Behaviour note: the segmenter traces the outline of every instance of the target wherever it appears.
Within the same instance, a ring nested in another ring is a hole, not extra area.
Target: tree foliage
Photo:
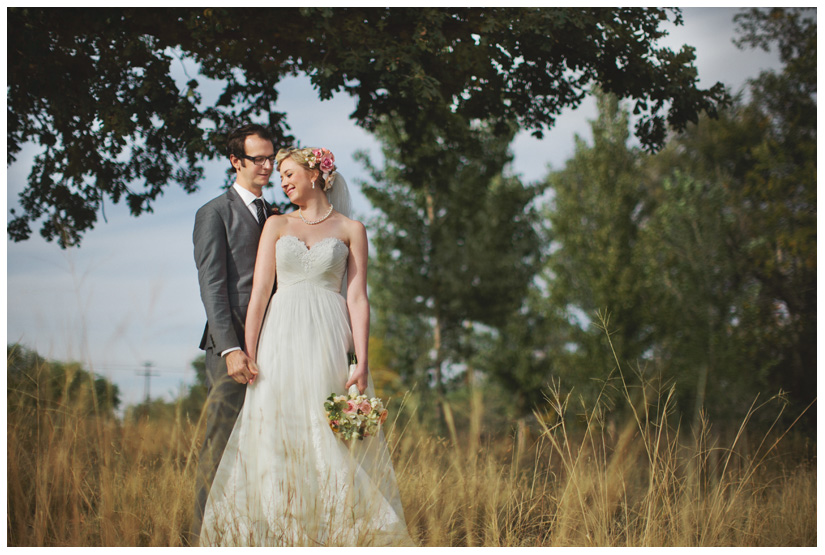
[[[542,187],[522,185],[517,178],[504,175],[504,168],[511,158],[508,148],[511,136],[498,137],[484,126],[466,130],[465,134],[419,145],[415,154],[397,148],[405,140],[397,123],[389,119],[377,132],[384,145],[385,168],[380,170],[367,163],[373,182],[363,186],[364,194],[381,213],[372,224],[374,252],[370,273],[372,302],[377,314],[377,334],[396,354],[397,371],[412,380],[426,371],[434,372],[435,384],[442,385],[441,363],[448,359],[461,364],[472,357],[472,324],[495,327],[504,325],[509,315],[520,306],[528,286],[541,264],[540,238],[534,202]],[[416,188],[404,177],[413,171],[403,161],[426,158],[433,163],[420,169],[432,180],[423,188]]]
[[[285,115],[277,110],[277,84],[284,75],[308,74],[323,100],[340,90],[356,97],[355,121],[372,131],[388,116],[400,121],[410,145],[428,141],[433,127],[483,120],[504,136],[516,125],[542,135],[564,108],[577,106],[594,82],[620,98],[631,98],[640,117],[636,132],[643,145],[653,149],[664,144],[666,126],[681,130],[703,112],[713,114],[727,97],[720,83],[708,90],[698,89],[692,47],[675,52],[655,46],[665,20],[682,23],[678,10],[629,8],[311,8],[251,10],[245,8],[101,9],[10,8],[8,12],[8,151],[10,164],[28,141],[41,148],[20,198],[21,213],[12,212],[8,229],[12,240],[26,240],[37,221],[43,236],[64,246],[78,243],[83,233],[94,225],[106,202],[126,201],[133,216],[148,211],[167,185],[175,182],[191,193],[202,177],[201,161],[219,156],[225,134],[237,124],[255,119],[271,126],[281,142],[290,140]],[[170,68],[178,56],[196,60],[199,70],[182,87],[171,77]],[[218,81],[222,90],[216,101],[207,104],[199,91],[209,79]]]
[[[716,417],[734,418],[745,413],[757,392],[767,390],[766,374],[774,360],[750,356],[764,331],[753,321],[751,308],[752,289],[740,274],[740,246],[732,231],[738,223],[726,206],[729,198],[720,182],[667,166],[669,170],[655,185],[656,199],[655,206],[641,233],[639,258],[645,262],[641,272],[648,290],[644,313],[654,332],[651,344],[656,369],[677,381],[683,411],[697,418],[701,409],[709,404]]]
[[[764,72],[750,83],[750,102],[739,102],[716,121],[703,121],[675,140],[672,153],[663,152],[662,163],[689,173],[698,181],[718,189],[723,238],[727,242],[731,277],[743,296],[731,313],[736,323],[740,361],[755,373],[747,378],[752,382],[787,391],[797,407],[803,407],[812,400],[816,385],[816,26],[809,9],[750,10],[737,16],[743,34],[738,44],[778,48],[783,65],[781,72]]]
[[[592,367],[587,377],[567,372],[570,367],[565,356],[575,334],[561,313],[549,308],[546,298],[539,287],[532,287],[528,291],[523,304],[509,315],[504,325],[483,335],[475,366],[479,370],[483,371],[500,390],[511,417],[522,419],[529,417],[536,408],[545,407],[551,383],[564,375],[565,387],[582,384],[587,385],[587,379],[592,377]]]
[[[799,10],[752,10],[737,17],[747,32],[742,44],[779,45],[784,65],[782,71],[764,73],[750,84],[750,101],[738,100],[717,119],[703,118],[672,139],[664,150],[653,156],[627,147],[627,120],[613,98],[601,97],[599,119],[593,123],[594,145],[579,142],[573,160],[549,178],[555,196],[548,215],[556,245],[548,261],[547,313],[569,316],[581,312],[592,318],[597,310],[610,311],[612,339],[625,366],[657,373],[674,382],[681,410],[697,417],[701,408],[720,418],[743,415],[758,394],[784,393],[796,416],[814,399],[816,382],[816,173],[815,74],[807,60],[815,59],[815,24]],[[557,372],[594,376],[593,367],[601,368],[602,377],[613,367],[599,339],[604,333],[574,320],[557,333],[568,333],[573,348],[561,351]],[[557,339],[545,338],[533,347],[537,350]]]
[[[83,369],[79,363],[73,362],[66,363],[46,360],[35,351],[18,344],[7,345],[7,399],[9,411],[43,409],[62,411],[85,415],[114,416],[114,410],[120,405],[120,392],[118,387],[102,376],[95,375]]]
[[[40,233],[48,240],[57,239],[61,247],[77,243],[83,231],[92,228],[106,201],[116,203],[125,199],[133,216],[151,210],[151,204],[171,181],[178,183],[188,192],[195,191],[203,170],[197,163],[207,150],[200,127],[203,115],[197,108],[196,82],[190,82],[190,90],[180,91],[169,73],[171,58],[166,49],[169,44],[142,30],[149,21],[138,21],[130,13],[105,10],[10,9],[8,15],[9,40],[14,43],[8,54],[8,155],[10,164],[27,141],[35,143],[42,149],[35,159],[20,201],[20,216],[13,208],[8,230],[13,241],[29,238],[31,224],[45,216]]]
[[[556,246],[549,260],[548,271],[552,277],[549,286],[549,296],[557,310],[570,322],[585,316],[593,319],[598,310],[608,310],[616,326],[613,341],[623,355],[632,361],[641,356],[649,346],[649,331],[642,310],[644,303],[643,282],[639,279],[638,270],[645,263],[638,259],[637,248],[639,231],[648,210],[647,190],[643,173],[644,153],[628,146],[628,113],[620,108],[616,97],[598,93],[599,116],[591,125],[594,142],[592,146],[577,138],[575,154],[562,170],[551,175],[549,183],[554,195],[547,216]],[[603,367],[611,367],[609,353],[598,356],[600,350],[584,349],[591,364],[604,363]],[[583,330],[586,337],[590,337],[590,330]]]

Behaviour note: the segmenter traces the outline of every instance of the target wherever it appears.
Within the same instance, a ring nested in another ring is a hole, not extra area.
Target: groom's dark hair
[[[258,124],[246,124],[231,131],[227,140],[227,156],[233,155],[242,160],[245,153],[244,147],[246,138],[251,135],[256,135],[273,143],[273,149],[275,146],[274,142],[275,138],[272,132],[265,126]]]

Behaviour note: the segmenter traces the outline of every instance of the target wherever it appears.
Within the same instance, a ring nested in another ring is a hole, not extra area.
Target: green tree
[[[94,415],[112,417],[120,402],[120,392],[118,386],[101,376],[85,371],[80,363],[70,362],[48,361],[35,351],[18,344],[7,345],[7,400],[9,412],[21,410],[45,409],[72,412],[76,411],[85,416]]]
[[[693,48],[684,46],[679,52],[654,46],[665,20],[681,23],[679,10],[631,8],[317,8],[251,10],[244,8],[102,9],[9,8],[8,13],[8,163],[14,161],[24,143],[32,142],[41,148],[20,198],[21,213],[12,212],[7,231],[16,242],[28,238],[36,221],[43,236],[64,246],[78,243],[83,233],[94,225],[106,202],[126,201],[135,216],[147,211],[169,183],[177,183],[188,192],[195,191],[202,176],[201,161],[218,157],[225,133],[238,123],[256,119],[271,126],[281,142],[289,139],[284,113],[278,112],[276,85],[285,74],[308,74],[323,100],[341,89],[358,99],[353,118],[368,130],[376,129],[386,116],[400,120],[409,148],[430,141],[433,126],[452,125],[456,115],[462,127],[475,120],[486,120],[498,134],[507,135],[514,124],[541,134],[565,108],[579,105],[593,83],[632,102],[640,117],[635,133],[646,147],[657,148],[664,143],[666,125],[679,130],[704,112],[712,114],[728,98],[720,83],[705,91],[697,88]],[[198,71],[182,88],[171,78],[170,66],[177,55],[198,62]],[[198,91],[207,80],[217,80],[223,90],[214,103],[206,104]],[[409,182],[420,188],[427,180],[408,176]],[[422,158],[414,166],[417,172],[427,164]]]
[[[815,388],[816,256],[815,73],[809,60],[815,59],[815,23],[801,10],[752,10],[737,16],[746,34],[740,43],[764,46],[778,42],[784,65],[782,72],[764,74],[750,84],[750,101],[739,100],[716,119],[704,118],[670,141],[667,147],[653,157],[626,147],[627,121],[609,97],[602,99],[600,117],[593,129],[594,147],[579,143],[574,159],[550,178],[554,197],[550,216],[552,234],[558,245],[550,256],[547,312],[569,317],[601,309],[610,311],[612,338],[623,361],[675,381],[680,410],[696,419],[702,407],[716,418],[741,418],[757,394],[772,395],[783,389],[793,403],[792,419],[813,400]],[[555,372],[577,374],[589,378],[613,366],[597,331],[573,324],[571,349],[561,350]]]
[[[186,395],[177,401],[180,409],[185,417],[193,421],[197,421],[205,404],[207,395],[205,356],[202,354],[192,361],[191,365],[196,373],[196,380],[194,384],[190,385]]]
[[[206,374],[205,355],[201,354],[196,359],[192,361],[191,365],[196,373],[196,383],[190,386],[190,396],[203,400],[201,404],[205,403],[207,386]]]
[[[749,10],[737,16],[743,35],[738,44],[766,48],[777,44],[784,67],[780,72],[765,72],[749,84],[750,101],[738,100],[716,120],[701,119],[656,157],[655,164],[663,176],[676,171],[664,193],[661,221],[670,231],[661,228],[653,235],[681,238],[668,266],[683,276],[692,271],[695,278],[672,283],[685,297],[681,319],[695,310],[714,313],[698,331],[717,328],[716,338],[704,349],[693,350],[710,358],[728,350],[727,363],[737,368],[738,379],[720,369],[710,372],[705,390],[735,407],[749,402],[757,391],[773,393],[780,389],[787,391],[798,413],[815,397],[816,375],[816,24],[806,10]],[[666,335],[676,337],[676,328]],[[717,301],[707,304],[710,295]]]
[[[405,139],[398,123],[390,119],[377,133],[384,145],[385,169],[378,170],[365,160],[373,182],[363,186],[364,194],[381,213],[372,224],[374,251],[370,273],[371,300],[376,312],[376,334],[383,339],[384,348],[396,353],[396,367],[407,380],[416,380],[429,371],[439,397],[444,393],[446,380],[445,363],[466,364],[476,353],[474,326],[502,327],[511,313],[520,306],[529,285],[541,263],[540,236],[534,202],[542,186],[524,186],[517,178],[506,176],[503,171],[512,158],[508,148],[511,136],[499,137],[483,126],[465,129],[464,133],[419,145],[415,154],[397,148]],[[404,161],[425,158],[432,162],[420,171],[428,176],[428,186],[415,189],[405,177],[416,172]]]
[[[645,318],[645,286],[637,246],[640,230],[650,209],[643,164],[646,154],[628,146],[628,112],[620,107],[616,96],[597,93],[599,112],[597,119],[591,123],[593,138],[592,147],[577,137],[575,153],[563,169],[550,175],[548,179],[553,195],[547,214],[554,244],[548,263],[548,312],[553,313],[557,321],[567,322],[568,347],[558,354],[560,373],[582,387],[590,377],[605,377],[615,365],[612,355],[606,347],[604,335],[593,324],[598,312],[609,312],[613,345],[623,361],[636,361],[646,355],[651,345],[651,329]]]
[[[701,410],[705,410],[713,417],[735,420],[745,414],[756,393],[765,390],[767,369],[774,361],[744,356],[755,337],[748,312],[751,290],[738,271],[739,246],[733,233],[736,223],[734,216],[725,206],[729,199],[726,189],[717,181],[688,175],[668,164],[670,157],[664,154],[660,160],[650,161],[651,165],[670,169],[670,173],[654,184],[655,207],[640,234],[639,243],[639,258],[648,288],[644,314],[654,332],[653,357],[656,369],[663,374],[676,380],[681,409],[698,423]]]
[[[811,401],[816,390],[816,156],[817,148],[816,103],[817,75],[816,65],[817,31],[815,9],[749,10],[736,18],[744,31],[739,44],[768,48],[772,45],[777,48],[784,66],[781,72],[764,72],[751,84],[753,116],[761,120],[765,130],[761,143],[753,150],[754,166],[745,177],[736,196],[740,204],[752,208],[743,222],[750,238],[746,255],[756,263],[749,271],[760,286],[760,303],[774,309],[762,321],[764,328],[780,329],[778,346],[783,360],[771,375],[773,384],[790,390],[791,396],[803,405]]]
[[[519,421],[520,431],[533,411],[546,405],[546,396],[552,380],[565,373],[564,358],[558,355],[568,349],[572,335],[569,323],[548,305],[546,296],[542,292],[542,287],[533,285],[528,291],[521,306],[507,317],[505,324],[489,333],[486,344],[479,352],[477,367],[501,388],[507,396],[507,405],[512,412],[511,416]],[[572,383],[566,381],[565,387]]]

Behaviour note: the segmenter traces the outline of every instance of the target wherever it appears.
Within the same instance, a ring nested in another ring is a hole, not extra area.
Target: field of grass
[[[597,402],[593,410],[576,406],[577,417],[570,418],[572,397],[557,391],[529,428],[533,433],[491,435],[486,429],[481,399],[476,396],[467,406],[448,409],[445,437],[439,437],[415,425],[415,402],[402,403],[399,412],[410,411],[413,416],[390,424],[388,434],[410,533],[421,546],[816,546],[816,464],[813,447],[776,428],[752,438],[747,425],[750,415],[725,438],[704,421],[690,431],[673,422],[668,392],[650,397],[626,395],[626,406],[607,410]],[[180,546],[192,512],[194,473],[202,424],[182,418],[121,420],[88,413],[88,402],[49,403],[9,390],[7,430],[8,546]],[[468,424],[457,430],[450,414],[466,413]],[[617,414],[631,415],[618,423]]]

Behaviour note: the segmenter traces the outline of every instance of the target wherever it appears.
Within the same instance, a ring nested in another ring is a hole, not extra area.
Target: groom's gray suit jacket
[[[244,349],[244,324],[252,287],[253,274],[261,228],[256,219],[234,189],[230,188],[226,193],[212,200],[198,210],[193,234],[194,250],[201,296],[206,311],[207,321],[200,345],[203,350],[210,348],[217,354],[235,346]],[[267,214],[271,210],[267,204]]]

